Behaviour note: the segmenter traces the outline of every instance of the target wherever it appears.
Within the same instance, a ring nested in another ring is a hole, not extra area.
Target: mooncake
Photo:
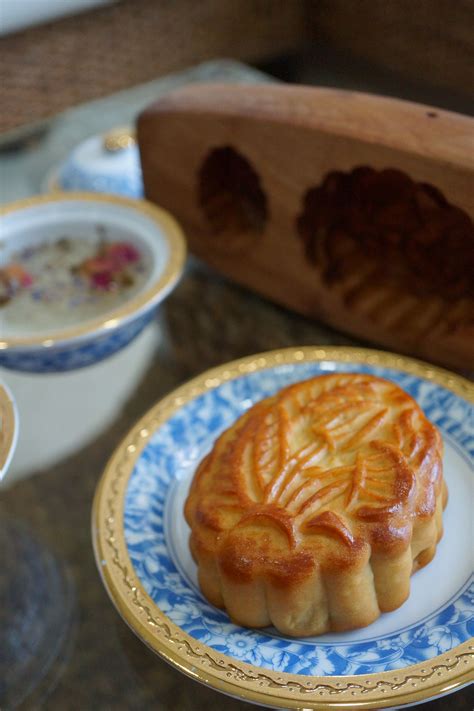
[[[185,516],[191,530],[190,549],[197,564],[200,590],[211,603],[226,610],[233,621],[247,627],[273,626],[284,635],[306,636],[365,627],[384,613],[397,609],[409,596],[411,574],[432,560],[443,531],[442,514],[448,497],[442,470],[443,443],[437,428],[427,419],[415,400],[394,383],[368,374],[339,373],[320,376],[290,386],[254,405],[220,436],[197,469],[185,505]]]

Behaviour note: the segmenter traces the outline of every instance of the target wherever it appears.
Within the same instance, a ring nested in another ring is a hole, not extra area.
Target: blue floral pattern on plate
[[[390,633],[359,641],[349,641],[341,634],[336,642],[284,638],[273,630],[248,630],[233,624],[224,612],[211,606],[176,560],[170,534],[170,509],[177,481],[190,472],[210,448],[218,435],[255,402],[275,392],[287,384],[329,371],[366,372],[393,380],[415,398],[430,418],[464,457],[474,455],[474,439],[472,409],[469,403],[442,387],[413,375],[381,367],[324,361],[284,365],[244,375],[205,393],[187,403],[158,429],[139,457],[129,482],[125,500],[124,527],[129,554],[137,576],[156,605],[176,624],[194,638],[220,652],[244,662],[276,671],[296,674],[329,675],[364,674],[398,669],[426,660],[448,651],[474,635],[474,580],[466,579],[458,591],[424,619]]]

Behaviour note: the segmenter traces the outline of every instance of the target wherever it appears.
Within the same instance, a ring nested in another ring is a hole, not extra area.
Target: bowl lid
[[[50,189],[75,190],[90,190],[100,192],[113,192],[139,198],[143,193],[142,175],[138,148],[136,142],[134,130],[128,127],[114,129],[106,134],[94,135],[83,141],[73,149],[62,165],[56,167],[48,177],[45,185]]]

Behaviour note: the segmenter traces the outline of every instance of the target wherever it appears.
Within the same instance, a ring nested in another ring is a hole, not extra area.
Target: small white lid
[[[133,133],[129,128],[115,130],[103,135],[95,135],[80,143],[61,166],[48,175],[45,186],[46,191],[57,189],[69,191],[76,190],[83,190],[124,195],[128,197],[138,198],[143,196],[143,187],[139,153]]]

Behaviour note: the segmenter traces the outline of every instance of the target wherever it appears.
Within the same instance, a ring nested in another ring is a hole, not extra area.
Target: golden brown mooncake
[[[366,374],[330,374],[294,384],[253,406],[219,437],[212,450],[198,466],[185,506],[185,517],[191,529],[190,548],[197,565],[201,591],[212,604],[225,609],[236,623],[250,627],[273,625],[284,635],[304,636],[365,627],[385,612],[398,608],[409,596],[411,573],[431,561],[442,533],[442,512],[448,496],[442,473],[443,446],[440,434],[413,399],[394,383]]]

